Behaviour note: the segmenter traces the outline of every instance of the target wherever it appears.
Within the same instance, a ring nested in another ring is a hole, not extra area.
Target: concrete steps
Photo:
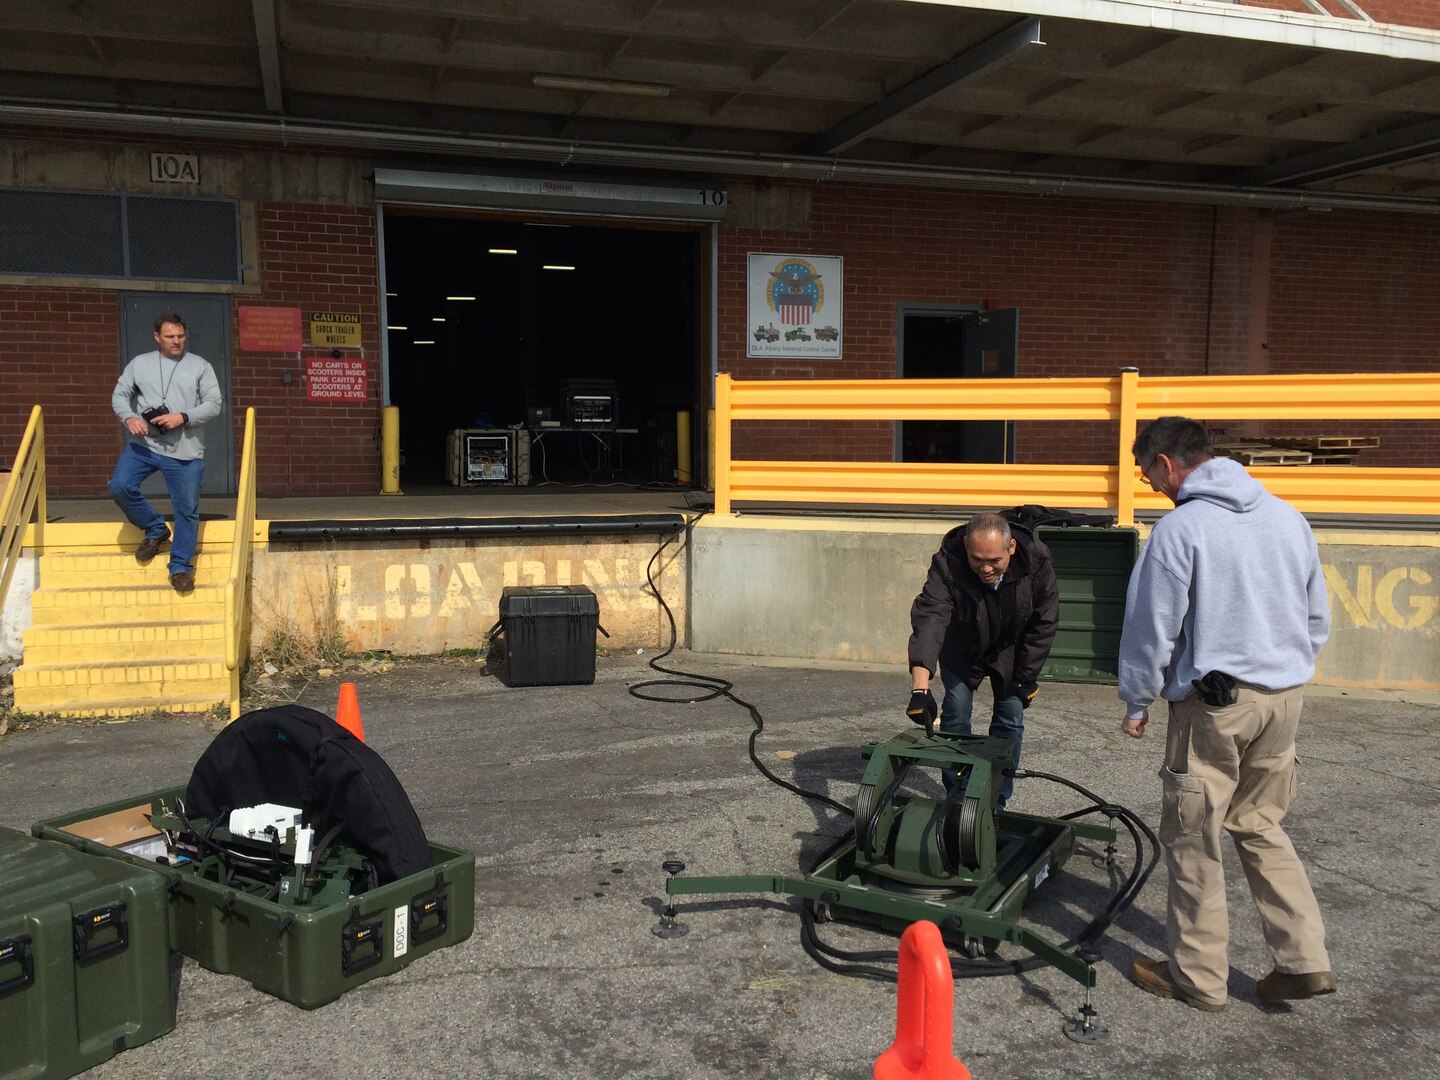
[[[214,546],[196,557],[197,588],[185,595],[170,587],[165,551],[145,566],[134,561],[132,543],[45,551],[39,561],[39,584],[31,597],[32,624],[23,632],[23,664],[14,674],[15,709],[20,712],[69,717],[126,716],[162,711],[204,713],[229,701],[234,675],[224,667],[225,612],[224,586],[229,560],[228,544]]]
[[[131,553],[83,551],[48,552],[41,561],[42,587],[63,589],[92,587],[99,583],[107,586],[118,585],[169,585],[166,564],[168,553],[167,547],[147,565],[138,564]],[[222,584],[228,574],[229,553],[204,552],[197,555],[194,561],[198,584]]]

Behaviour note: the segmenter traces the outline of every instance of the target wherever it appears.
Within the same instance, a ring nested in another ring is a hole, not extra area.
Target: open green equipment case
[[[342,875],[356,859],[330,858],[312,895],[296,896],[289,878],[277,878],[268,890],[216,869],[212,858],[178,856],[167,824],[185,796],[185,787],[173,787],[39,822],[31,828],[36,837],[60,842],[88,855],[143,868],[162,882],[171,946],[211,971],[240,975],[261,990],[306,1009],[326,1004],[356,986],[405,967],[416,958],[469,938],[474,918],[474,855],[430,842],[431,867],[376,887],[355,891]]]
[[[160,1037],[175,1027],[165,880],[150,870],[87,856],[68,846],[34,839],[14,830],[0,828],[0,1080],[62,1080],[102,1063],[123,1050]]]

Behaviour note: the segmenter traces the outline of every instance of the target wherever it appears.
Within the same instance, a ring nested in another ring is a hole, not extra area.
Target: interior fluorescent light
[[[546,74],[535,74],[532,78],[532,85],[539,87],[590,92],[600,92],[649,97],[668,97],[672,88],[664,84],[632,82],[602,78]]]
[[[460,296],[450,296],[444,297],[448,301],[472,301],[476,300],[476,296]]]
[[[386,292],[385,295],[387,297],[397,297],[399,293],[391,292]]]
[[[487,253],[499,255],[513,255],[518,254],[518,249],[510,248],[490,248]]]
[[[431,345],[435,344],[435,341],[431,340],[416,340],[411,343],[417,345]]]
[[[447,320],[443,317],[432,317],[431,322],[443,323]]]
[[[576,269],[576,267],[572,265],[547,264],[542,266],[542,269],[546,270],[565,271],[572,271]]]
[[[408,330],[408,326],[402,325],[389,325],[386,330],[393,331],[404,331]]]

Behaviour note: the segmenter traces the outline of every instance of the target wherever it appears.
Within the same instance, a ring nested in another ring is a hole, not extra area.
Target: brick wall
[[[237,331],[235,403],[241,413],[248,404],[257,407],[257,479],[261,495],[375,492],[380,484],[378,444],[381,384],[378,265],[374,212],[369,209],[294,203],[268,203],[258,207],[263,293],[259,303],[300,308],[305,319],[315,310],[358,313],[367,365],[369,401],[363,402],[309,401],[295,356],[238,351]],[[305,349],[305,356],[329,354],[324,350]],[[283,384],[284,371],[295,374],[291,385]],[[358,354],[348,349],[343,355],[353,358]]]
[[[1279,215],[1198,206],[822,184],[806,185],[812,213],[805,231],[722,227],[719,234],[719,367],[742,378],[891,378],[896,372],[896,314],[900,302],[993,303],[1020,310],[1020,376],[1108,375],[1129,364],[1151,375],[1250,372],[1436,370],[1440,324],[1440,218],[1352,212]],[[364,404],[310,403],[299,377],[284,386],[283,373],[301,371],[295,357],[239,351],[237,326],[230,409],[238,434],[244,406],[255,405],[259,418],[259,483],[262,494],[361,493],[378,488],[379,344],[378,277],[373,212],[368,208],[287,202],[258,203],[261,293],[232,300],[232,314],[242,303],[357,312],[363,325],[370,398]],[[119,444],[107,399],[119,362],[118,290],[0,286],[0,455],[8,464],[33,403],[45,405],[51,494],[101,496]],[[751,250],[844,257],[845,347],[841,361],[747,360],[746,257]],[[741,426],[734,442],[738,456],[887,461],[894,451],[890,424],[777,424]],[[1059,425],[1021,423],[1016,444],[1021,461],[1113,461],[1117,435],[1109,424]],[[1364,429],[1305,433],[1380,434],[1383,444],[1361,463],[1440,466],[1440,422],[1365,424]]]
[[[1346,212],[1276,216],[1209,207],[819,184],[812,191],[808,231],[720,230],[719,367],[739,378],[894,378],[897,311],[901,302],[993,303],[1020,310],[1019,375],[1026,377],[1106,376],[1127,365],[1152,375],[1435,370],[1440,328],[1440,218]],[[844,359],[839,361],[747,358],[746,257],[750,250],[844,257]],[[890,424],[746,424],[735,429],[736,456],[887,461],[894,451]],[[1016,434],[1020,461],[1103,462],[1113,460],[1118,435],[1112,425],[1023,423]],[[1383,434],[1381,450],[1367,452],[1365,464],[1440,464],[1440,422],[1396,429],[1366,421],[1360,434]]]
[[[119,303],[113,291],[29,287],[0,287],[0,463],[9,468],[34,404],[44,408],[48,494],[105,495],[105,487],[122,444],[109,401],[119,370]]]
[[[1267,352],[1272,373],[1310,372],[1419,371],[1434,373],[1440,366],[1440,218],[1334,212],[1297,215],[1277,221],[1274,235]],[[1327,423],[1322,433],[1312,423],[1304,433],[1379,435],[1382,445],[1361,455],[1358,464],[1381,466],[1440,466],[1440,421]],[[1276,423],[1265,430],[1278,434],[1296,433],[1307,425]]]
[[[263,495],[372,492],[379,489],[378,440],[380,388],[378,277],[374,214],[370,209],[294,203],[261,203],[257,208],[262,289],[259,295],[231,297],[233,381],[227,395],[227,414],[234,425],[238,457],[246,406],[257,407],[257,482]],[[32,404],[45,408],[48,493],[54,496],[102,496],[122,440],[108,400],[119,368],[119,290],[0,286],[0,454],[8,465],[22,435]],[[361,316],[370,400],[364,403],[309,402],[296,356],[245,352],[239,348],[238,307],[248,304],[299,307],[305,320],[313,310],[355,312]],[[288,387],[281,380],[288,369],[294,378]],[[183,309],[183,293],[177,293],[176,305]]]
[[[1440,5],[1433,0],[1356,0],[1357,6],[1377,22],[1430,29],[1440,29]],[[1245,6],[1272,9],[1309,15],[1314,14],[1304,0],[1240,0]],[[1320,0],[1328,13],[1338,18],[1354,20],[1354,16],[1336,0]]]

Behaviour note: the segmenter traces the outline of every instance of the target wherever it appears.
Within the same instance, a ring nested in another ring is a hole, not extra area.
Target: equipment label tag
[[[407,904],[396,908],[394,912],[393,946],[393,957],[397,959],[405,955],[408,950],[408,920],[409,910]]]

